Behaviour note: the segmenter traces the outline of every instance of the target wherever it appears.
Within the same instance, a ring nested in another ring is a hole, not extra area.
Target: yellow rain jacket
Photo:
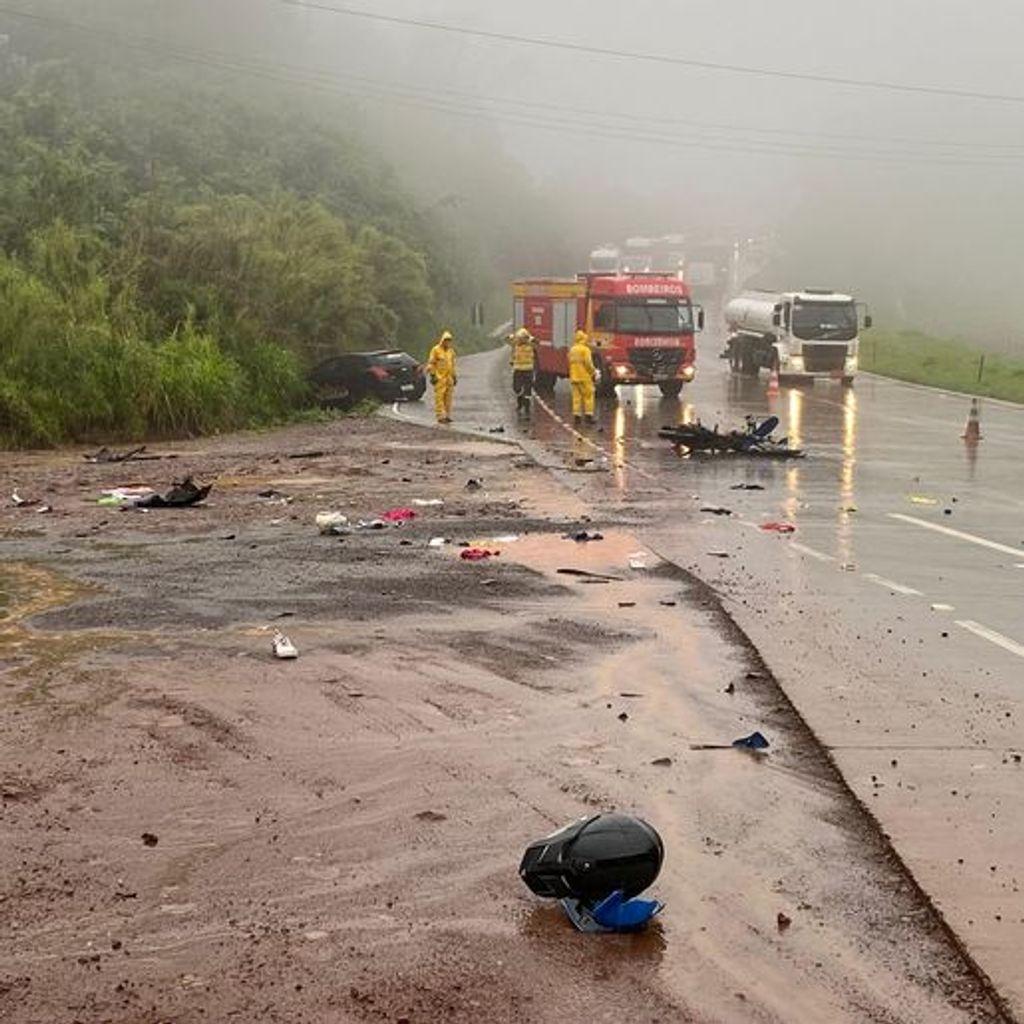
[[[569,375],[570,382],[593,382],[595,375],[595,368],[591,351],[586,333],[582,331],[578,331],[575,336],[575,341],[568,353]]]
[[[535,340],[526,330],[521,330],[512,337],[512,343],[511,365],[514,370],[533,370],[535,366]]]
[[[586,415],[588,421],[592,420],[595,409],[595,379],[596,373],[592,355],[588,342],[587,334],[582,330],[576,332],[575,341],[568,353],[569,376],[572,392],[572,411],[575,419],[578,423],[582,415]]]
[[[436,379],[436,383],[447,382],[454,383],[456,378],[456,353],[453,345],[446,348],[440,343],[444,340],[453,341],[452,336],[446,331],[428,354],[427,370],[430,376]]]

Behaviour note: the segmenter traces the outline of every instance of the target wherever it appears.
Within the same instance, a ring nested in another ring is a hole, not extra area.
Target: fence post
[[[986,354],[982,353],[979,360],[977,379],[978,383],[981,383],[982,380],[985,362],[985,355]]]

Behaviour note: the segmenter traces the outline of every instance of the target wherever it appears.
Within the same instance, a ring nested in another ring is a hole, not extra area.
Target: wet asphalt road
[[[1019,445],[1024,433],[1024,408],[982,402],[982,442],[973,448],[961,440],[970,399],[861,375],[850,391],[828,382],[767,395],[766,380],[734,379],[716,356],[720,345],[705,335],[696,380],[678,400],[664,400],[655,388],[631,389],[599,407],[598,426],[573,433],[566,385],[525,424],[516,422],[501,352],[462,360],[455,419],[486,432],[498,425],[554,465],[607,472],[567,472],[563,478],[596,509],[634,515],[652,546],[709,583],[764,655],[787,693],[956,934],[1018,1015],[1024,1017],[1024,978],[1017,953],[1024,939],[1024,764],[1024,466]],[[780,416],[782,432],[806,448],[809,457],[797,463],[768,463],[736,458],[680,459],[656,434],[661,425],[695,418],[732,428],[747,414]],[[762,522],[792,522],[797,532],[787,539],[760,530]],[[709,505],[728,507],[733,515],[714,516],[700,510]],[[413,418],[430,416],[427,403],[404,411]],[[759,484],[764,491],[733,490],[738,483]]]

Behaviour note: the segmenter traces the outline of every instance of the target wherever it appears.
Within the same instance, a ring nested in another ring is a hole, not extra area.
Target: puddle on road
[[[0,674],[5,672],[12,681],[16,676],[26,680],[29,685],[15,695],[18,700],[34,700],[48,695],[47,679],[51,678],[56,670],[78,656],[110,642],[112,638],[91,633],[36,633],[23,623],[31,617],[69,604],[91,592],[91,588],[42,567],[24,563],[17,563],[0,568]]]
[[[550,576],[565,584],[571,577],[557,575],[557,569],[566,568],[620,577],[624,580],[641,579],[653,569],[657,569],[661,563],[659,558],[645,549],[633,535],[613,530],[607,531],[586,523],[566,527],[566,534],[584,530],[601,533],[604,540],[579,542],[554,532],[524,534],[514,542],[502,541],[502,535],[478,538],[471,541],[471,546],[501,551],[497,562],[513,562]],[[642,552],[646,570],[630,569],[630,557]],[[455,557],[459,557],[460,548],[453,548]]]
[[[7,630],[13,624],[56,607],[70,603],[78,597],[88,592],[88,588],[49,570],[25,563],[16,563],[0,568],[0,629]]]
[[[483,457],[506,457],[519,454],[518,450],[508,441],[502,443],[480,440],[481,441],[468,440],[448,443],[415,444],[411,443],[395,442],[388,444],[386,448],[399,451],[421,451],[432,454],[439,453],[460,454]]]

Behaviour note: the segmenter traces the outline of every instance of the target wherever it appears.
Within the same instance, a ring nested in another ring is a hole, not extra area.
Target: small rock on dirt
[[[414,817],[418,820],[428,822],[441,822],[447,820],[447,816],[439,812],[428,809],[417,813]]]

